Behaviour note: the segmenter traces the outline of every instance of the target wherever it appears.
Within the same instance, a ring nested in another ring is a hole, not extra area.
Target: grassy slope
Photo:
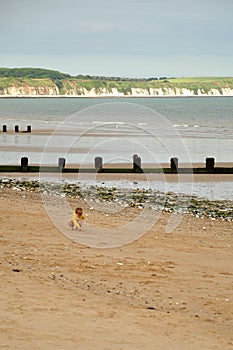
[[[206,78],[202,77],[197,77],[193,78],[182,78],[162,80],[156,80],[152,81],[144,80],[137,81],[133,80],[122,80],[118,81],[110,80],[97,80],[75,79],[75,78],[64,80],[63,83],[66,88],[75,87],[82,87],[88,90],[95,88],[97,91],[101,89],[106,88],[108,92],[113,88],[117,88],[119,92],[123,92],[126,94],[131,92],[131,88],[139,88],[148,90],[151,88],[185,88],[196,91],[196,93],[198,89],[203,89],[204,92],[208,92],[213,88],[219,89],[228,87],[233,89],[233,78],[227,78],[219,77],[221,78],[209,77]]]
[[[40,79],[30,78],[24,78],[4,77],[0,77],[0,89],[1,89],[13,86],[19,87],[28,86],[33,86],[37,87],[46,86],[50,87],[54,86],[54,82],[51,79],[47,78]]]
[[[212,88],[220,89],[221,88],[225,88],[230,87],[228,88],[233,88],[233,78],[231,77],[191,77],[193,78],[188,77],[186,78],[172,79],[172,83],[178,87],[184,87],[189,88],[194,90],[199,88],[202,89],[207,92],[208,91]]]

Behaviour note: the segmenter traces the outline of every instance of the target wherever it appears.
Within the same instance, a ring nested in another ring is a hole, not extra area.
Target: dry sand
[[[186,216],[176,230],[170,234],[165,234],[165,228],[169,215],[164,213],[157,224],[139,240],[118,248],[106,249],[95,249],[80,245],[70,240],[55,228],[45,211],[39,195],[30,193],[1,189],[0,216],[0,247],[1,289],[0,308],[1,312],[0,349],[38,350],[43,349],[82,350],[149,349],[198,349],[233,349],[233,279],[232,258],[233,236],[232,223],[208,219],[202,219]],[[118,219],[117,214],[105,218],[89,208],[87,203],[80,203],[88,214],[86,223],[96,223],[99,231],[103,225],[114,226]],[[128,220],[138,213],[136,208],[124,211],[124,220]]]

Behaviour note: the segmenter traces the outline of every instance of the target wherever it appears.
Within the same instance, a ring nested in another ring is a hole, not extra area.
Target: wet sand
[[[55,227],[48,217],[39,194],[2,188],[0,206],[0,238],[1,294],[0,303],[1,313],[0,344],[2,349],[76,349],[98,350],[133,349],[200,350],[233,349],[233,309],[232,288],[233,282],[232,259],[233,235],[232,222],[196,218],[187,214],[180,225],[170,234],[165,233],[166,224],[169,217],[169,213],[163,213],[157,223],[141,238],[127,245],[116,248],[106,249],[90,248],[70,240]],[[137,213],[137,209],[129,208],[121,214],[121,219],[118,213],[108,216],[91,209],[88,203],[72,199],[72,205],[82,205],[88,215],[82,232],[88,234],[88,225],[96,225],[96,234],[104,227],[113,227],[121,222],[130,221]]]
[[[140,174],[132,173],[96,173],[98,172],[90,173],[56,173],[34,173],[26,172],[28,173],[16,172],[2,172],[0,175],[1,178],[19,178],[32,179],[41,177],[42,178],[53,178],[57,177],[59,179],[78,180],[76,179],[85,180],[108,181],[117,181],[121,180],[136,181],[156,181],[179,182],[233,182],[233,174],[175,174],[153,173]],[[84,167],[89,169],[94,167],[90,165]],[[130,167],[130,165],[127,166]]]

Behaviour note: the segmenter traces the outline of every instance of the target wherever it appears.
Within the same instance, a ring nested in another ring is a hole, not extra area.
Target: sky
[[[38,0],[0,0],[0,67],[37,67],[57,70],[73,75],[82,74],[141,78],[158,77],[217,76],[233,76],[233,0]]]

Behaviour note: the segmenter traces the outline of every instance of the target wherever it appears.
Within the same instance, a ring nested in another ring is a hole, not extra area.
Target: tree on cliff
[[[52,80],[59,80],[68,78],[72,77],[68,74],[62,73],[58,71],[39,68],[0,68],[0,77],[5,77],[26,78],[32,78],[37,79],[44,78],[48,78]]]

